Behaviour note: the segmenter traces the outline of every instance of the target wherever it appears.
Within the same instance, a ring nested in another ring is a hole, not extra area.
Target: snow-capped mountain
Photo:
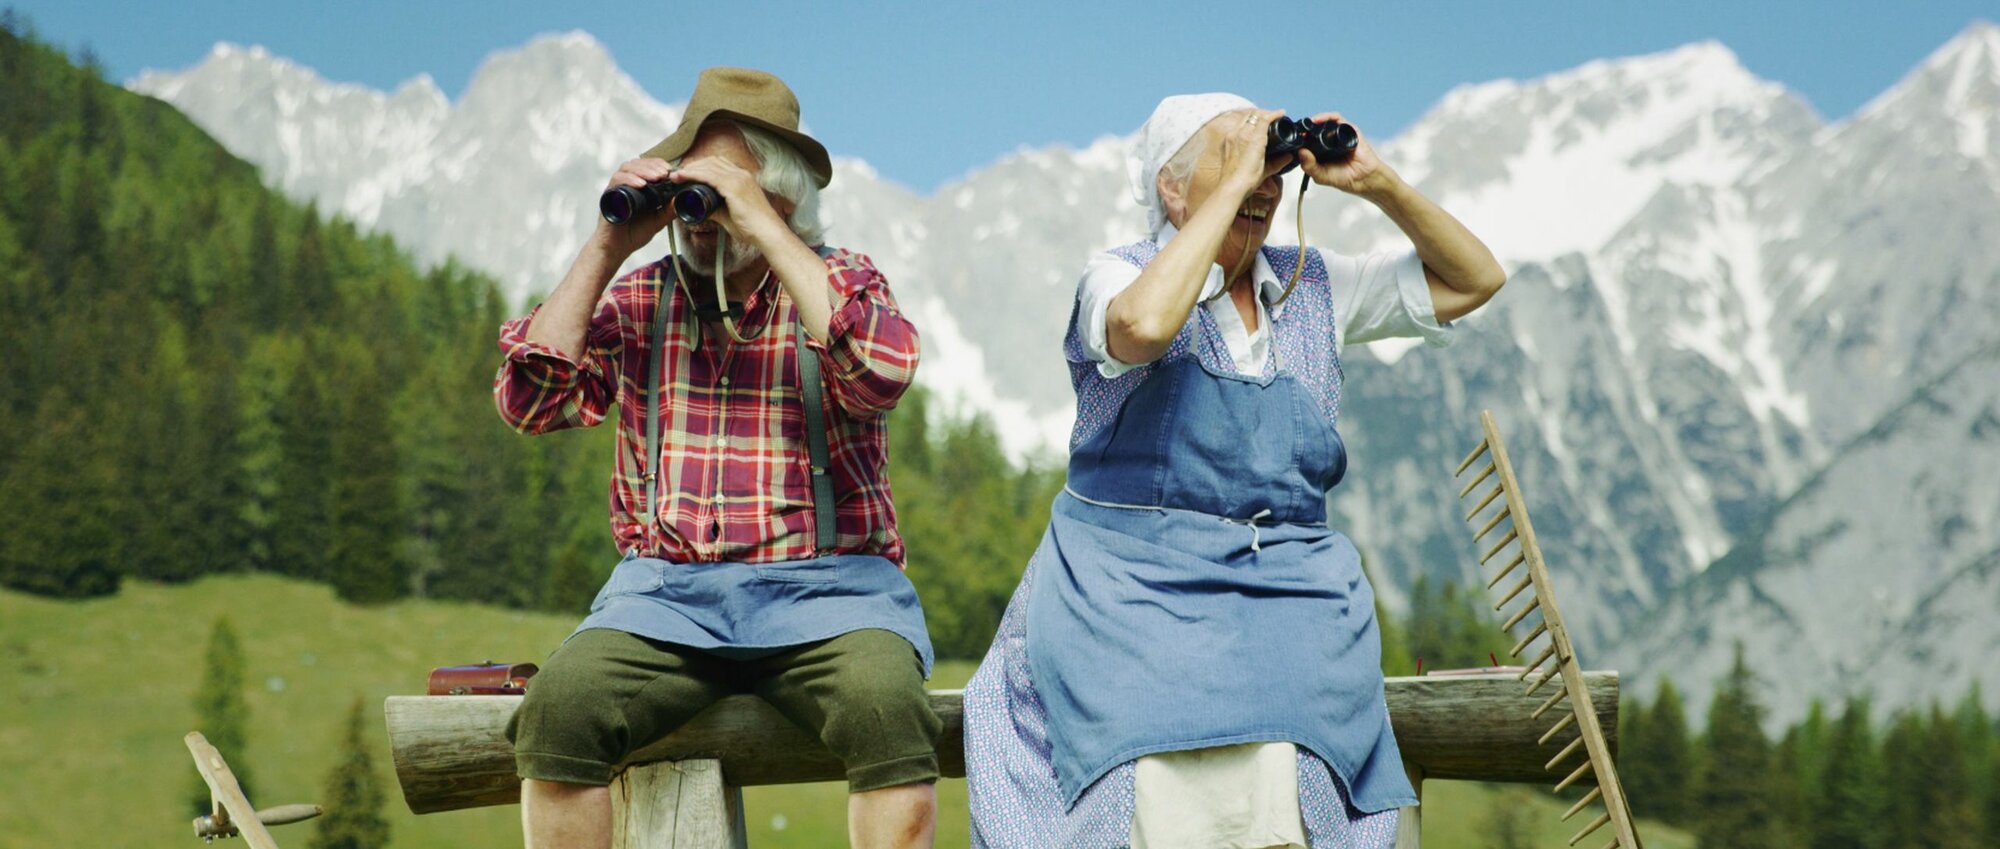
[[[1974,678],[2000,685],[2000,623],[1974,614],[1997,561],[2000,478],[1973,472],[1993,457],[2000,336],[2000,27],[1976,23],[1854,116],[1829,125],[1790,90],[1747,72],[1725,46],[1709,41],[1650,56],[1600,61],[1534,80],[1486,82],[1453,90],[1400,136],[1377,140],[1385,160],[1483,237],[1514,274],[1506,292],[1462,327],[1456,347],[1437,353],[1386,345],[1350,351],[1343,427],[1355,465],[1332,504],[1395,601],[1418,571],[1474,579],[1473,553],[1448,485],[1449,468],[1476,439],[1476,411],[1493,408],[1509,441],[1586,658],[1624,669],[1637,687],[1668,674],[1703,698],[1737,641],[1786,672],[1769,676],[1777,717],[1797,714],[1809,696],[1853,691],[1847,676],[1865,669],[1886,704],[1957,695]],[[397,236],[429,261],[452,255],[495,274],[523,299],[558,280],[588,227],[605,174],[669,130],[681,111],[642,92],[589,36],[571,33],[491,56],[456,103],[420,77],[392,94],[333,83],[259,49],[222,46],[190,70],[145,73],[129,86],[173,103],[288,193]],[[880,177],[864,162],[840,158],[825,202],[834,241],[872,254],[925,334],[924,382],[994,418],[1016,452],[1061,450],[1072,400],[1057,345],[1084,257],[1141,235],[1143,216],[1125,194],[1125,138],[1106,137],[1084,148],[1023,149],[924,198]],[[1369,204],[1319,188],[1305,204],[1309,242],[1344,254],[1407,248],[1400,234]],[[1920,658],[1949,673],[1941,678],[1890,675]],[[1290,233],[1296,211],[1287,202],[1273,233]]]

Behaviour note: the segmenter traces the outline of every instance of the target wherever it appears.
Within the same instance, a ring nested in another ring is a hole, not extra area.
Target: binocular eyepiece
[[[711,186],[696,182],[677,183],[662,181],[648,184],[642,187],[618,186],[604,192],[600,198],[600,211],[606,221],[613,224],[623,224],[640,215],[670,208],[680,221],[689,225],[700,223],[725,206],[725,200]]]
[[[1269,125],[1267,140],[1267,157],[1290,153],[1302,149],[1311,151],[1316,161],[1323,164],[1344,162],[1352,156],[1359,143],[1358,133],[1351,125],[1335,120],[1317,123],[1310,119],[1295,119],[1288,117],[1281,117]]]

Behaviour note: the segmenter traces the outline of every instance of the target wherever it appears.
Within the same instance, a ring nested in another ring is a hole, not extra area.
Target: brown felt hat
[[[682,156],[692,145],[701,126],[711,118],[727,118],[771,131],[789,142],[801,153],[816,176],[818,186],[824,188],[830,183],[832,172],[829,154],[820,143],[798,130],[800,113],[797,99],[788,86],[774,75],[751,69],[716,67],[701,72],[691,99],[676,130],[641,156],[672,161]]]

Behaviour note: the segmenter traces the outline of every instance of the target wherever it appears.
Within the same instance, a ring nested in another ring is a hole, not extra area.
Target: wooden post
[[[613,849],[746,849],[747,842],[740,788],[725,785],[720,761],[707,758],[674,762],[658,762],[629,767],[614,778],[611,787],[613,806]]]
[[[1404,767],[1418,800],[1418,804],[1399,809],[1398,828],[1394,849],[1420,849],[1422,822],[1422,813],[1421,806],[1425,770],[1418,763],[1405,759]]]

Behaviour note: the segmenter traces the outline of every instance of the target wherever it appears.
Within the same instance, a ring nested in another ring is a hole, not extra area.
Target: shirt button
[[[730,380],[727,376],[720,378],[720,385],[726,387],[730,385]]]
[[[721,448],[725,447],[726,438],[722,436],[717,436],[714,441],[715,448]]]

